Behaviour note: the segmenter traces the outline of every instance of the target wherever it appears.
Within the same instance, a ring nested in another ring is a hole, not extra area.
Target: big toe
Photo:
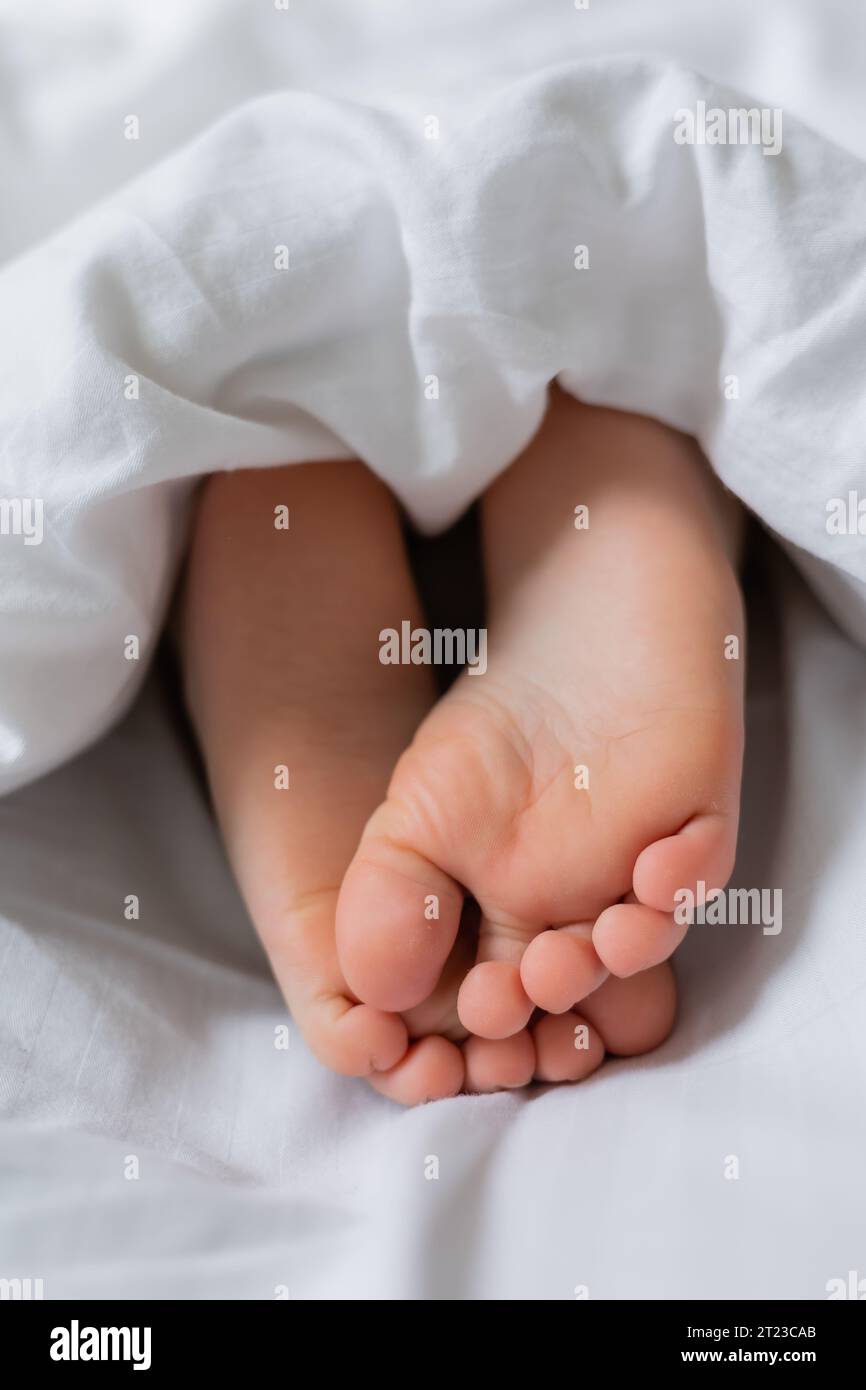
[[[336,918],[337,949],[341,968],[351,990],[366,1003],[382,1010],[400,1012],[414,1008],[429,996],[436,985],[457,936],[463,901],[462,891],[449,876],[408,843],[400,833],[399,817],[386,806],[382,815],[374,817],[345,876],[339,896]]]
[[[733,871],[736,849],[737,825],[736,816],[714,812],[695,816],[676,833],[650,844],[639,855],[635,863],[633,878],[634,893],[640,903],[662,912],[672,912],[680,902],[687,902],[690,897],[700,900],[705,892],[724,887]]]

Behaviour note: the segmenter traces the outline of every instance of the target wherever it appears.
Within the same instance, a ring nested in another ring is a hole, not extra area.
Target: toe
[[[630,1056],[649,1051],[662,1043],[672,1031],[676,1012],[676,990],[674,974],[669,964],[662,964],[628,979],[611,978],[581,1005],[581,1012],[600,1032],[608,1052],[621,1056]]]
[[[725,886],[733,870],[736,848],[737,823],[733,816],[714,812],[695,816],[677,833],[655,842],[643,850],[636,860],[633,877],[634,893],[641,903],[662,912],[672,912],[680,900],[677,895],[685,891],[702,899],[705,893]],[[704,886],[704,894],[699,890],[702,882]]]
[[[437,984],[431,994],[417,1006],[402,1013],[410,1038],[419,1038],[431,1034],[441,1035],[453,1041],[464,1041],[467,1031],[458,1020],[457,1003],[459,987],[474,959],[476,946],[470,912],[465,912],[457,938]]]
[[[512,1036],[501,1040],[491,1040],[474,1036],[469,1038],[464,1045],[463,1050],[466,1073],[464,1086],[466,1091],[476,1093],[486,1093],[523,1087],[531,1081],[535,1072],[536,1060],[532,1036],[524,1029]]]
[[[527,995],[536,1006],[552,1014],[564,1013],[601,985],[609,973],[599,958],[592,942],[592,923],[582,923],[543,932],[530,943],[523,956],[520,967],[521,980]]]
[[[384,1096],[402,1105],[411,1106],[454,1096],[461,1090],[465,1073],[463,1056],[459,1047],[441,1037],[430,1036],[413,1043],[402,1059],[387,1072],[377,1072],[368,1078],[372,1087]]]
[[[507,961],[487,961],[476,965],[469,971],[460,988],[457,1005],[460,1021],[467,1030],[481,1038],[493,1040],[508,1038],[526,1026],[534,1007],[523,988],[518,965]]]
[[[387,815],[385,823],[391,833],[366,833],[342,883],[337,910],[337,946],[341,968],[352,991],[367,1003],[392,1012],[412,1009],[433,992],[454,943],[460,922],[463,893],[448,875],[394,835],[394,815]]]
[[[539,928],[483,910],[480,916],[476,966],[466,975],[458,997],[458,1011],[461,1023],[470,1032],[487,1039],[501,1039],[511,1036],[526,1026],[534,1007],[521,981],[520,964],[528,943],[538,934]]]
[[[600,959],[613,975],[624,978],[645,970],[667,959],[682,941],[688,929],[688,923],[678,923],[673,914],[662,912],[633,901],[614,904],[599,915],[593,930],[593,943]]]
[[[312,1052],[322,1063],[341,1074],[363,1076],[394,1067],[407,1050],[408,1040],[406,1025],[398,1016],[354,1001],[350,997],[337,960],[333,930],[336,891],[321,894],[303,908],[293,911],[280,929],[263,932],[263,940],[277,978],[293,1018]]]
[[[533,1032],[536,1055],[536,1079],[546,1082],[580,1081],[595,1071],[604,1059],[605,1048],[600,1033],[582,1016],[575,1013],[556,1015],[545,1015],[534,1025]]]
[[[343,995],[335,994],[314,997],[306,1007],[296,1005],[292,1013],[310,1049],[322,1063],[338,1073],[353,1076],[366,1076],[393,1068],[405,1053],[408,1043],[407,1029],[399,1017],[364,1005],[355,1004]]]

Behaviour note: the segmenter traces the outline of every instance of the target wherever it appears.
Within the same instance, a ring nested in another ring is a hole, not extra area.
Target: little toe
[[[293,1018],[312,1052],[323,1064],[343,1075],[364,1076],[394,1067],[408,1050],[408,1030],[400,1016],[351,1000],[336,957],[333,926],[336,892],[327,892],[291,914],[278,932],[272,928],[262,934],[275,974]]]
[[[593,929],[593,943],[600,959],[613,976],[624,978],[645,970],[667,959],[682,941],[688,929],[688,923],[677,923],[673,914],[662,912],[635,902],[623,902],[611,906],[600,914]]]
[[[592,941],[593,923],[581,923],[543,932],[530,942],[521,960],[520,969],[522,983],[527,995],[536,1006],[551,1014],[563,1014],[601,985],[608,975],[608,970],[599,958]]]

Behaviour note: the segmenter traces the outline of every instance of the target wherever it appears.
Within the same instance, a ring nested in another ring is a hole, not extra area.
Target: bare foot
[[[405,1104],[455,1094],[465,1080],[462,1051],[441,1033],[463,1039],[455,1008],[458,984],[468,966],[467,937],[457,941],[441,979],[404,1019],[388,1009],[357,1002],[346,986],[336,955],[334,920],[339,886],[367,819],[384,794],[390,772],[435,697],[429,667],[385,667],[378,661],[380,629],[422,617],[406,561],[397,510],[385,488],[358,462],[333,462],[213,476],[204,485],[197,515],[182,610],[181,645],[187,699],[201,742],[217,813],[238,882],[293,1016],[313,1053],[337,1072],[367,1077],[378,1090]],[[289,507],[290,529],[275,528],[275,508]]]
[[[485,560],[490,602],[489,666],[485,675],[464,675],[428,716],[395,769],[385,800],[371,818],[344,881],[337,910],[337,941],[342,971],[358,998],[379,1010],[405,1011],[432,995],[454,944],[467,890],[482,910],[476,963],[460,987],[459,1016],[466,1029],[491,1044],[523,1034],[537,1005],[549,1014],[532,1025],[539,1078],[578,1079],[598,1066],[605,1051],[634,1054],[659,1044],[673,1024],[675,990],[667,959],[684,934],[671,915],[677,888],[722,887],[734,866],[743,739],[743,611],[735,570],[738,516],[692,441],[649,419],[583,406],[555,389],[542,430],[524,454],[491,488],[484,501]],[[466,1047],[470,1082],[485,1079],[482,1042]],[[439,918],[426,920],[421,904],[433,898]]]

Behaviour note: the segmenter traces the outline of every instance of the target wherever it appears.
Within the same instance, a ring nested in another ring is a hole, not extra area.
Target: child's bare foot
[[[247,904],[293,1016],[314,1054],[338,1072],[367,1076],[377,1089],[405,1104],[456,1093],[465,1079],[462,1050],[439,1033],[465,1036],[456,1019],[457,986],[470,963],[468,937],[458,941],[440,981],[404,1020],[389,1011],[355,1001],[347,990],[336,956],[334,918],[339,885],[367,819],[384,794],[392,768],[434,698],[430,670],[419,666],[387,667],[380,665],[378,632],[405,619],[421,622],[394,501],[360,462],[334,462],[216,476],[205,482],[198,512],[183,603],[182,654],[188,702],[198,731],[227,848]],[[290,530],[275,528],[276,508],[289,506]]]
[[[426,719],[394,772],[387,798],[369,822],[343,885],[337,912],[337,940],[342,971],[359,998],[381,1010],[406,1010],[431,994],[452,948],[466,889],[483,913],[476,964],[460,988],[461,1023],[482,1039],[506,1039],[526,1028],[536,1005],[549,1012],[533,1029],[539,1078],[564,1079],[592,1071],[604,1051],[591,1025],[586,1048],[574,1047],[582,1019],[598,1028],[610,1052],[640,1052],[659,1043],[673,1024],[674,992],[667,959],[684,933],[671,917],[676,889],[724,885],[734,864],[742,748],[742,667],[743,613],[735,569],[737,516],[692,442],[651,420],[585,406],[555,390],[543,428],[526,452],[492,487],[484,501],[485,554],[490,605],[489,669],[482,675],[465,674]],[[438,902],[438,920],[429,922],[420,907],[432,895]],[[588,529],[575,527],[581,505],[588,508]],[[580,1016],[566,1012],[583,999]]]

